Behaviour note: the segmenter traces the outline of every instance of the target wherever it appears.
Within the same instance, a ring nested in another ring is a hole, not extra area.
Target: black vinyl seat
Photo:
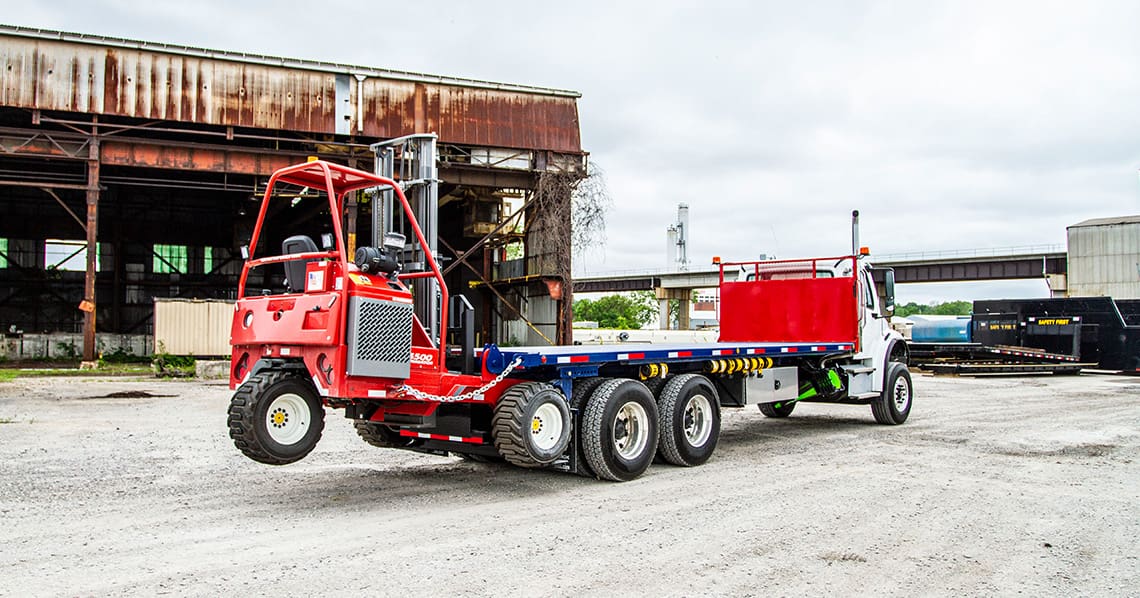
[[[287,261],[283,265],[285,269],[286,285],[289,292],[294,293],[304,292],[306,277],[306,264],[314,259]],[[282,255],[318,252],[318,248],[313,239],[305,235],[294,235],[282,241]]]

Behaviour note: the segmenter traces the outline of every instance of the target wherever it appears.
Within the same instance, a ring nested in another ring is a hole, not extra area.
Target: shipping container
[[[235,302],[227,300],[209,300],[166,298],[155,298],[154,315],[154,353],[166,353],[176,355],[189,355],[201,357],[230,356],[230,331]]]

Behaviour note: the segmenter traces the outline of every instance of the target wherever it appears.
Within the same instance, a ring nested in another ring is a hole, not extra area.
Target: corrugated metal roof
[[[1125,216],[1090,219],[1067,227],[1072,228],[1094,226],[1119,225],[1128,224],[1135,224],[1140,223],[1140,215],[1134,215],[1130,216]]]
[[[463,78],[322,61],[317,61],[248,53],[223,51],[204,48],[113,37],[0,24],[0,33],[31,38],[66,41],[110,47],[153,51],[202,58],[226,60],[253,64],[338,73],[358,74],[366,76],[417,82],[534,94],[577,98],[582,96],[577,91]]]

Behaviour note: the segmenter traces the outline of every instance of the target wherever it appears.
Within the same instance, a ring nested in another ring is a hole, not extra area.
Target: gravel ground
[[[0,595],[361,595],[456,594],[493,595],[971,595],[1136,596],[1140,574],[1140,378],[1086,375],[1078,377],[961,379],[915,376],[916,402],[909,422],[896,428],[874,425],[869,408],[804,404],[787,420],[768,420],[754,410],[726,410],[720,448],[708,464],[690,469],[655,464],[641,479],[623,484],[369,447],[356,438],[349,421],[330,411],[323,441],[307,460],[275,468],[244,459],[226,437],[225,414],[230,392],[223,386],[145,379],[31,378],[0,385]]]

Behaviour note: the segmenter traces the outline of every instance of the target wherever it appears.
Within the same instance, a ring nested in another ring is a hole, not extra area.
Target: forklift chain
[[[482,394],[501,383],[510,373],[522,363],[522,357],[517,357],[514,361],[507,366],[499,375],[487,384],[477,389],[462,394],[449,396],[440,395],[436,395],[419,390],[406,384],[394,390],[404,392],[419,399],[441,402],[456,402],[468,400],[478,395]]]

